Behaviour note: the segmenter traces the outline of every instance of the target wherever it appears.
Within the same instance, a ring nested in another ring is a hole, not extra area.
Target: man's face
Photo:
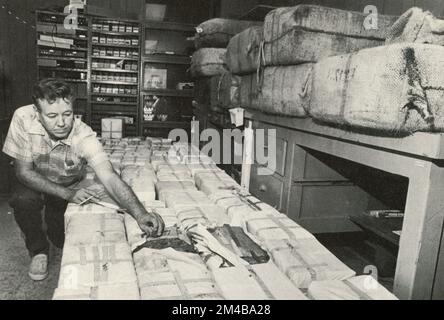
[[[74,114],[72,104],[70,101],[61,99],[56,100],[54,103],[50,104],[47,100],[39,100],[40,111],[38,112],[40,121],[43,126],[48,133],[51,139],[57,141],[66,139],[70,134],[73,128],[74,118]]]

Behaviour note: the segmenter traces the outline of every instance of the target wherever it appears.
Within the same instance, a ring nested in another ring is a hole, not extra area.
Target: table
[[[406,137],[400,138],[377,136],[371,136],[347,131],[319,124],[310,119],[289,118],[263,114],[263,113],[246,109],[245,117],[247,121],[259,122],[291,130],[298,145],[351,161],[386,172],[408,178],[409,183],[404,220],[395,278],[394,293],[401,299],[444,299],[444,250],[441,246],[443,233],[444,207],[444,201],[441,196],[444,192],[444,134],[419,133]]]

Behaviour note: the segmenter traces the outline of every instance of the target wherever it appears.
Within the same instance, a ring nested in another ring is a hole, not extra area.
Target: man
[[[80,204],[89,199],[98,201],[100,196],[89,190],[76,188],[77,184],[82,180],[86,163],[92,167],[100,181],[108,192],[121,207],[125,209],[137,220],[140,227],[151,237],[160,237],[164,229],[164,223],[161,217],[154,213],[148,213],[132,191],[115,172],[93,130],[82,122],[74,119],[72,90],[67,83],[53,79],[47,79],[39,82],[34,88],[33,105],[29,105],[16,110],[2,151],[13,158],[17,181],[15,191],[10,203],[14,211],[15,219],[24,236],[26,245],[32,259],[28,275],[35,281],[44,280],[48,274],[47,270],[49,246],[48,238],[57,248],[62,248],[64,243],[64,213],[69,202]],[[42,227],[42,210],[45,206],[46,235]]]

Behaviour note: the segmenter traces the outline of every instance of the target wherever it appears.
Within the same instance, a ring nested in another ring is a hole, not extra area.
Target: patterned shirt
[[[12,119],[8,135],[4,144],[3,152],[13,158],[27,162],[32,162],[36,171],[51,181],[60,185],[67,187],[79,182],[84,177],[86,163],[93,168],[108,160],[108,157],[92,129],[77,118],[74,122],[73,128],[67,139],[56,142],[52,142],[48,134],[38,119],[37,113],[32,104],[24,107],[17,109]]]

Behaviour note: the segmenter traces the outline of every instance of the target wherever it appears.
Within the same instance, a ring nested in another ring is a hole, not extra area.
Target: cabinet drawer
[[[288,150],[288,145],[289,145],[287,140],[281,137],[277,136],[276,139],[276,157],[275,162],[276,164],[275,173],[282,177],[286,176],[286,166]],[[257,134],[256,132],[255,139],[255,149],[256,155],[255,162],[259,165],[267,166],[269,164],[260,163],[269,158],[268,153],[270,149],[269,144],[268,131],[264,130],[261,138],[264,144],[263,149],[261,146],[262,142],[259,143]],[[266,157],[262,160],[257,158],[258,152],[262,153],[262,157]]]
[[[344,160],[326,154],[304,149],[295,144],[293,150],[294,154],[294,166],[293,181],[299,182],[304,181],[346,181],[347,179],[336,170],[344,166]]]
[[[255,165],[252,168],[250,184],[250,192],[255,196],[264,202],[276,208],[277,210],[281,211],[283,207],[284,191],[284,182],[275,176],[269,175],[258,175],[258,170],[259,166]],[[266,170],[268,169],[262,168]]]

